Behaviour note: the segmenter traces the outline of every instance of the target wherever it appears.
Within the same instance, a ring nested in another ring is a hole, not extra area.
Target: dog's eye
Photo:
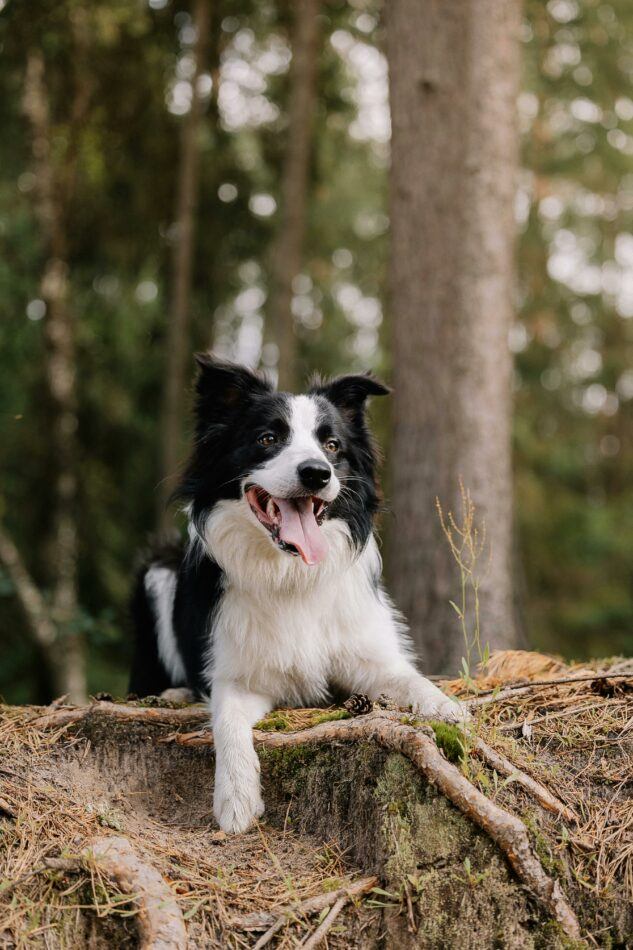
[[[260,436],[256,441],[261,445],[267,447],[272,445],[277,442],[277,436],[272,432],[267,432]]]
[[[339,441],[335,439],[329,439],[324,442],[324,447],[328,452],[333,453],[339,452],[340,445]]]

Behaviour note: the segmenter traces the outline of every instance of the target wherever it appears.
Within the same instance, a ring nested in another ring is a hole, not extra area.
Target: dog
[[[214,814],[221,829],[230,833],[244,833],[264,812],[257,759],[251,727],[277,705],[321,705],[335,692],[362,693],[374,700],[383,694],[425,718],[464,721],[465,711],[416,670],[405,623],[381,583],[381,559],[374,532],[374,520],[380,505],[376,450],[366,419],[367,399],[388,395],[389,389],[371,375],[347,375],[327,381],[317,379],[303,396],[279,392],[253,371],[204,355],[197,356],[194,448],[176,493],[188,517],[188,541],[183,550],[166,551],[146,564],[140,576],[134,600],[137,642],[129,690],[141,696],[185,686],[210,702],[216,759]]]

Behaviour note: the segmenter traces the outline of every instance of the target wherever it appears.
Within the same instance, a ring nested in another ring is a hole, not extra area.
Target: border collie
[[[176,496],[184,503],[190,526],[186,549],[153,559],[141,572],[134,605],[138,641],[129,689],[140,695],[156,694],[170,687],[185,687],[210,700],[216,756],[214,815],[225,832],[243,833],[264,811],[251,727],[276,705],[319,705],[336,692],[367,694],[373,700],[383,693],[426,718],[460,721],[466,716],[461,707],[416,671],[405,625],[381,585],[381,559],[372,526],[380,502],[376,474],[377,454],[364,416],[368,397],[386,395],[389,389],[370,376],[354,375],[314,383],[305,396],[281,393],[250,370],[199,354],[194,448]]]

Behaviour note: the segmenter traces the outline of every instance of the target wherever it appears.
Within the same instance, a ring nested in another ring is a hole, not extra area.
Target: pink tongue
[[[314,565],[323,559],[327,553],[328,546],[314,515],[312,498],[296,498],[291,500],[274,498],[281,515],[280,536],[281,540],[296,547],[305,563],[309,565]]]

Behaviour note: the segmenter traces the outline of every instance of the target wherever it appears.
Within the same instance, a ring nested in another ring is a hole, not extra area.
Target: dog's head
[[[367,397],[387,394],[390,390],[372,376],[354,375],[315,381],[305,395],[297,396],[276,392],[268,382],[246,368],[219,361],[205,354],[197,357],[199,372],[196,387],[196,434],[193,453],[177,495],[191,504],[192,521],[199,526],[220,501],[236,501],[278,550],[301,558],[310,566],[324,559],[327,552],[326,532],[321,529],[326,521],[337,518],[346,521],[350,537],[357,546],[365,545],[378,504],[375,448],[365,419]]]

